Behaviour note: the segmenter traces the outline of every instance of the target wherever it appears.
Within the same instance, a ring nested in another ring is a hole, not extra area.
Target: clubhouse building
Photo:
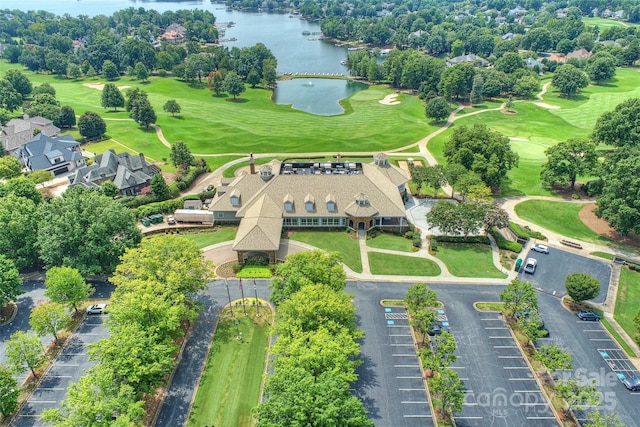
[[[232,249],[237,253],[239,263],[243,263],[251,256],[268,256],[270,262],[275,263],[283,228],[346,228],[365,231],[376,227],[387,230],[405,231],[408,227],[404,204],[405,188],[408,178],[404,171],[389,163],[387,154],[375,154],[373,164],[354,162],[336,162],[307,162],[303,163],[274,161],[260,167],[257,174],[251,155],[250,173],[223,182],[209,208],[213,212],[216,223],[240,223]]]

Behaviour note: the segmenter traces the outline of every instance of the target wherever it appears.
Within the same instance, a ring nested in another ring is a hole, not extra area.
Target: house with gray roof
[[[529,57],[524,60],[526,67],[530,69],[531,70],[538,69],[541,74],[545,68],[543,63],[538,60],[534,58]]]
[[[149,186],[152,178],[155,174],[161,172],[158,166],[148,163],[145,159],[143,154],[134,155],[126,152],[117,154],[113,149],[109,149],[102,154],[96,156],[93,164],[84,167],[77,170],[76,173],[69,177],[70,187],[80,185],[87,187],[98,187],[104,182],[108,180],[112,181],[118,189],[121,195],[137,195],[141,193],[142,188]]]
[[[81,151],[79,142],[75,141],[71,135],[66,135],[55,138],[42,133],[39,133],[28,142],[22,145],[10,154],[17,158],[23,168],[29,171],[42,170],[49,171],[56,175],[72,171],[85,165],[85,159]]]
[[[232,249],[237,252],[238,261],[242,263],[252,256],[267,254],[271,262],[275,262],[283,228],[346,228],[363,231],[378,228],[402,232],[408,227],[403,198],[406,192],[405,185],[408,180],[406,173],[399,168],[390,164],[386,154],[378,153],[371,164],[352,162],[329,162],[305,163],[273,161],[269,164],[261,166],[258,173],[241,175],[217,188],[216,195],[209,208],[214,214],[215,221],[219,223],[240,223]]]
[[[0,142],[8,154],[12,153],[24,144],[32,140],[36,131],[51,137],[58,136],[60,129],[53,125],[52,121],[46,118],[38,116],[32,117],[26,115],[20,119],[12,119],[7,122],[6,125],[0,128]]]
[[[458,64],[463,63],[470,63],[476,67],[486,67],[490,65],[489,61],[485,59],[474,54],[463,55],[459,56],[446,60],[446,64],[448,67],[452,67]]]

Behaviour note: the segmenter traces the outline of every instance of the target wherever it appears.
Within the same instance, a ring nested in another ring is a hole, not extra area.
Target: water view
[[[320,24],[300,19],[298,15],[240,12],[227,10],[225,4],[191,0],[180,1],[82,0],[1,0],[0,5],[1,9],[38,10],[45,10],[58,15],[112,15],[115,11],[131,7],[157,10],[161,13],[166,11],[184,9],[198,9],[210,11],[215,17],[218,24],[234,22],[234,26],[227,28],[221,39],[226,40],[222,44],[229,47],[247,47],[261,42],[272,51],[278,60],[277,71],[281,74],[348,74],[345,66],[340,63],[347,55],[347,48],[343,46],[339,47],[328,41],[318,40]],[[340,114],[342,109],[337,102],[355,91],[361,90],[367,86],[334,79],[313,79],[314,86],[306,88],[296,79],[290,82],[279,82],[274,98],[276,103],[293,104],[295,108],[315,114],[329,115]]]

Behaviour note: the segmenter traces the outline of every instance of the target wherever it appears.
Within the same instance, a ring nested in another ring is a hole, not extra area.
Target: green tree
[[[23,331],[16,331],[6,343],[6,355],[8,366],[14,373],[19,374],[28,368],[34,377],[38,378],[36,370],[44,364],[46,357],[44,353],[44,349],[39,339],[36,335],[27,333]]]
[[[485,124],[476,124],[472,127],[462,126],[454,130],[453,134],[445,144],[443,152],[448,162],[462,164],[466,169],[478,173],[486,185],[493,188],[499,188],[507,172],[518,165],[519,155],[512,151],[508,137],[496,131],[492,131]]]
[[[465,398],[464,387],[459,378],[459,375],[453,369],[445,369],[429,382],[430,389],[439,399],[441,403],[440,413],[446,418],[451,417],[454,412],[461,412]]]
[[[158,173],[153,176],[150,184],[152,188],[153,192],[160,200],[164,200],[169,199],[171,195],[170,190],[162,174]]]
[[[260,79],[260,75],[257,70],[254,67],[249,73],[246,78],[246,82],[251,85],[251,88],[255,88],[258,83],[259,85]]]
[[[462,178],[467,172],[466,168],[462,165],[457,163],[448,163],[444,168],[447,181],[452,188],[451,198],[453,198],[458,184],[461,182]]]
[[[156,283],[156,294],[181,295],[190,305],[195,305],[197,293],[204,289],[210,277],[213,277],[213,267],[210,262],[206,261],[201,252],[193,242],[179,236],[158,236],[143,240],[138,247],[128,249],[122,257],[110,281],[121,288],[127,287],[129,281],[133,278]]]
[[[504,72],[508,74],[514,73],[517,70],[525,68],[525,63],[521,56],[517,53],[513,52],[507,52],[500,58],[495,62],[494,67],[496,70]]]
[[[77,307],[80,303],[88,298],[93,293],[94,288],[85,281],[77,269],[63,266],[64,267],[51,267],[46,274],[45,286],[46,286],[45,294],[52,302],[69,306],[77,312]]]
[[[224,77],[220,71],[214,71],[210,73],[208,78],[209,82],[209,89],[213,91],[217,97],[222,93],[224,89],[223,85],[224,81]]]
[[[540,87],[539,81],[534,77],[529,75],[525,75],[518,79],[513,86],[513,90],[516,95],[522,98],[528,98],[538,91]]]
[[[271,297],[271,301],[278,305],[300,290],[304,285],[319,284],[323,284],[334,290],[343,290],[346,284],[346,275],[340,263],[341,259],[340,255],[336,252],[327,252],[320,250],[304,251],[294,254],[287,255],[286,262],[277,265],[275,275],[270,286],[272,291]]]
[[[18,177],[7,180],[4,184],[0,183],[0,197],[3,197],[9,194],[13,194],[16,196],[26,198],[34,202],[34,204],[39,205],[42,201],[42,197],[40,192],[36,187],[35,183],[28,179],[23,177]]]
[[[90,111],[86,111],[78,120],[78,130],[81,136],[89,140],[101,138],[106,132],[106,124],[104,120],[97,114]]]
[[[418,283],[413,285],[408,289],[404,299],[404,302],[411,313],[416,313],[430,307],[436,307],[438,303],[437,298],[437,294],[432,290],[428,288],[426,284],[422,283]]]
[[[144,127],[148,129],[151,123],[156,123],[157,117],[153,108],[147,98],[142,98],[137,101],[133,106],[131,112],[131,117],[139,124]]]
[[[38,258],[38,252],[36,243],[37,239],[37,231],[41,218],[40,213],[36,205],[32,200],[17,196],[12,192],[0,198],[0,223],[3,224],[3,231],[0,235],[0,253],[13,261],[18,270],[23,269],[36,263]],[[0,297],[0,307],[4,303]]]
[[[194,159],[187,144],[182,141],[177,141],[171,146],[171,150],[169,156],[172,163],[175,167],[179,167],[183,165],[188,166],[192,165]]]
[[[13,86],[8,80],[4,79],[0,79],[0,107],[9,111],[12,112],[16,110],[22,106],[23,99],[21,95]]]
[[[11,69],[6,71],[4,78],[9,81],[15,90],[24,98],[28,97],[32,93],[33,87],[28,77],[19,70],[15,69]]]
[[[616,69],[616,59],[611,55],[605,52],[598,52],[588,59],[585,71],[591,80],[593,80],[598,85],[605,81],[612,79],[615,75]]]
[[[426,116],[433,119],[437,121],[442,121],[446,119],[449,115],[450,111],[449,103],[442,97],[435,97],[428,101],[426,105]]]
[[[117,111],[117,107],[125,107],[125,102],[124,97],[120,91],[115,84],[111,83],[104,84],[101,97],[101,106],[104,108],[113,108],[113,111]]]
[[[68,106],[62,106],[60,110],[60,114],[56,123],[55,124],[60,127],[68,129],[74,127],[76,124],[76,119],[75,112],[72,107]]]
[[[361,401],[349,391],[350,385],[336,374],[330,371],[324,372],[316,378],[313,374],[302,368],[295,368],[281,367],[268,377],[265,387],[265,394],[266,400],[255,409],[254,414],[257,420],[256,427],[273,427],[285,425],[318,425],[321,419],[324,425],[363,427],[373,427],[374,423],[368,419],[366,410]]]
[[[149,71],[145,65],[145,64],[141,62],[137,62],[135,65],[135,74],[136,78],[143,81],[143,82],[148,80],[149,76]]]
[[[106,196],[112,198],[118,195],[119,194],[119,190],[117,186],[112,182],[114,181],[106,180],[100,185],[102,193]]]
[[[136,219],[132,212],[117,201],[103,195],[100,190],[76,187],[65,190],[64,197],[53,199],[42,211],[42,221],[39,227],[37,240],[42,259],[47,267],[67,265],[76,268],[84,275],[106,273],[113,271],[125,249],[136,246],[141,241],[141,234],[136,225]]]
[[[455,355],[456,345],[454,338],[449,332],[442,332],[442,334],[434,337],[431,348],[421,348],[419,351],[419,356],[421,360],[423,368],[440,373],[446,369],[450,365],[458,359]]]
[[[108,338],[100,340],[90,346],[88,352],[90,360],[96,361],[113,374],[114,383],[118,385],[124,384],[131,385],[137,393],[148,393],[160,386],[171,373],[177,362],[173,355],[178,350],[177,346],[168,340],[164,342],[148,332],[139,325],[135,324],[117,324],[110,327],[110,334]]]
[[[518,323],[522,331],[529,341],[530,342],[535,345],[539,339],[544,337],[548,335],[548,331],[544,328],[544,324],[537,310],[528,310],[527,315],[523,315],[518,317]]]
[[[474,78],[470,95],[470,100],[471,104],[478,104],[482,102],[483,98],[483,91],[484,79],[481,74],[476,74]]]
[[[12,156],[4,156],[0,158],[0,179],[6,179],[16,177],[20,175],[21,173],[20,163],[19,163],[18,159]]]
[[[69,63],[67,66],[66,73],[67,77],[68,77],[75,80],[79,79],[82,75],[82,71],[79,65],[74,63]]]
[[[105,79],[109,81],[113,81],[119,79],[120,75],[119,71],[116,65],[110,60],[105,60],[102,65],[102,73]]]
[[[71,319],[70,315],[66,309],[62,304],[51,301],[49,302],[41,302],[31,311],[29,323],[31,327],[39,336],[43,336],[49,334],[53,335],[56,344],[58,344],[58,332],[65,327],[69,323]]]
[[[543,183],[548,186],[558,183],[564,185],[569,184],[572,192],[575,188],[575,183],[578,175],[588,175],[593,171],[598,163],[598,156],[596,152],[595,144],[585,139],[577,138],[572,138],[566,141],[562,142],[549,148],[544,152],[547,157],[547,162],[542,166],[541,173],[541,178]]]
[[[175,116],[175,114],[179,114],[181,111],[180,105],[177,103],[175,99],[170,99],[164,104],[163,109],[166,112],[171,113],[172,116]]]
[[[232,95],[235,101],[237,95],[244,92],[246,88],[241,78],[234,72],[229,72],[225,77],[223,83],[223,90],[228,93]]]
[[[10,369],[4,366],[0,365],[0,414],[2,417],[6,417],[13,413],[17,409],[18,399],[20,392],[20,388]]]
[[[422,344],[424,345],[428,334],[429,328],[433,325],[436,320],[436,315],[435,311],[428,309],[423,309],[416,311],[412,312],[410,321],[410,325],[422,335]]]
[[[534,354],[533,358],[543,364],[547,370],[553,374],[555,371],[562,370],[568,370],[573,369],[573,359],[570,353],[562,350],[556,345],[541,345]]]
[[[52,172],[44,170],[34,170],[36,171],[29,172],[26,178],[34,184],[37,185],[53,179],[54,176]]]
[[[14,301],[19,295],[23,293],[22,286],[22,281],[20,280],[18,271],[15,267],[14,263],[4,255],[0,253],[0,309],[9,302]]]
[[[46,93],[52,95],[55,99],[56,93],[56,91],[54,87],[50,84],[45,82],[35,87],[32,92],[32,95],[35,96],[39,94],[44,94]]]
[[[127,112],[132,112],[136,106],[138,101],[142,99],[148,99],[147,93],[138,88],[134,88],[127,91],[126,96],[125,108]]]
[[[598,411],[590,411],[588,416],[588,420],[584,427],[626,427],[626,424],[621,421],[616,415],[612,413],[608,414],[603,414]]]
[[[579,303],[583,301],[595,298],[600,293],[600,284],[599,280],[585,273],[574,273],[567,276],[565,282],[565,286],[568,294],[574,301]]]
[[[601,404],[599,397],[599,393],[595,385],[595,378],[590,383],[579,378],[572,378],[570,379],[560,379],[556,381],[556,386],[555,388],[558,396],[565,400],[567,404],[566,414],[569,416],[571,409],[582,410],[587,406],[597,406]]]
[[[630,98],[617,105],[613,111],[603,113],[596,121],[592,137],[595,143],[602,143],[617,146],[629,146],[636,147],[640,146],[640,132],[637,131],[640,129],[640,98]]]
[[[530,283],[513,279],[500,294],[500,300],[504,302],[505,311],[512,317],[518,312],[528,310],[537,310],[538,304],[536,291]]]
[[[589,79],[585,73],[571,64],[563,64],[557,68],[553,76],[551,84],[555,87],[564,95],[568,97],[572,97],[582,89],[589,85]]]

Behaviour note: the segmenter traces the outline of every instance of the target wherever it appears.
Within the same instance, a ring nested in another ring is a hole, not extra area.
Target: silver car
[[[87,314],[103,314],[106,310],[107,304],[103,303],[99,303],[101,304],[96,304],[92,305],[87,308]]]
[[[537,260],[533,258],[528,258],[525,263],[525,265],[523,271],[526,273],[533,274],[535,271],[537,264]]]
[[[545,245],[541,244],[537,243],[539,244],[534,244],[531,248],[532,250],[540,253],[549,254],[549,247]]]

